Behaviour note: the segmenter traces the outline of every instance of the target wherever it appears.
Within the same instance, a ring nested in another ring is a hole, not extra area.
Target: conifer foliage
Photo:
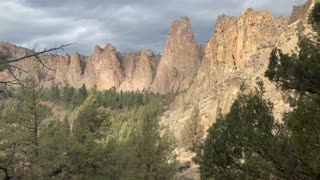
[[[306,37],[300,34],[299,46],[299,50],[298,54],[284,54],[280,49],[274,49],[271,54],[269,67],[265,74],[268,78],[276,84],[278,88],[285,92],[284,95],[293,108],[291,112],[285,113],[281,123],[275,122],[272,114],[273,106],[269,101],[263,99],[263,87],[257,90],[248,94],[240,93],[238,97],[233,104],[229,113],[224,116],[220,115],[215,123],[209,128],[207,137],[204,142],[200,147],[194,160],[199,166],[202,179],[320,179],[320,129],[320,55],[319,22],[320,4],[318,1],[310,13],[309,21],[317,34],[313,37]]]

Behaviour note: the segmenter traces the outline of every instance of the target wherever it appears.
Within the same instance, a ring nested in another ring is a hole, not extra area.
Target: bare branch
[[[2,166],[1,164],[0,166],[0,170],[2,170],[3,171],[5,175],[4,180],[9,180],[12,178],[10,176],[7,168]]]
[[[28,71],[22,69],[22,68],[9,64],[5,66],[9,67],[7,68],[14,68],[19,70],[20,71],[25,72],[23,73],[28,73]]]
[[[20,84],[18,82],[14,81],[0,81],[0,84],[9,85],[10,84],[11,85],[15,85]]]
[[[21,85],[22,88],[24,88],[23,84],[21,82],[14,74],[11,70],[12,69],[8,68],[8,71],[18,84]]]
[[[29,55],[24,56],[19,58],[12,59],[7,61],[1,61],[0,64],[1,65],[7,64],[20,61],[24,59],[25,59],[38,56],[38,55],[43,54],[54,51],[59,50],[64,50],[64,48],[71,45],[73,43],[69,44],[61,45],[61,46],[48,49],[46,49],[42,51]]]
[[[11,155],[7,162],[6,167],[7,167],[12,163],[16,150],[16,143],[13,143],[13,147]]]
[[[12,176],[13,179],[20,171],[21,170],[26,167],[29,167],[31,165],[27,163],[29,162],[23,162],[20,164],[22,164],[19,168],[15,170],[15,172]]]
[[[42,64],[42,66],[52,71],[54,70],[50,68],[43,63],[41,59],[38,55],[35,55],[36,59]]]

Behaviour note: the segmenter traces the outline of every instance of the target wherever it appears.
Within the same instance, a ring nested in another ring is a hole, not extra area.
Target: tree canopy
[[[214,124],[209,128],[207,137],[202,145],[198,148],[197,155],[194,160],[199,166],[201,177],[203,179],[320,179],[320,129],[320,73],[319,22],[320,4],[318,1],[310,13],[309,21],[316,35],[312,37],[306,37],[300,33],[299,48],[298,54],[285,54],[279,49],[274,49],[270,56],[270,63],[265,75],[283,91],[286,98],[292,107],[293,111],[285,113],[281,123],[275,121],[272,113],[273,107],[269,101],[263,99],[263,88],[257,90],[248,94],[240,93],[238,97],[234,102],[229,113],[224,116],[220,115]]]

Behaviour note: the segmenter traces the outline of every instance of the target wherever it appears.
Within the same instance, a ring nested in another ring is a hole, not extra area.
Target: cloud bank
[[[75,51],[85,55],[90,55],[93,49],[96,44],[103,46],[108,42],[116,46],[117,50],[124,52],[128,52],[139,51],[145,49],[151,49],[160,54],[164,47],[170,25],[173,20],[177,19],[181,16],[189,16],[195,36],[198,43],[203,43],[211,37],[216,19],[218,15],[223,14],[239,16],[241,12],[250,7],[256,10],[269,10],[275,17],[282,16],[289,16],[292,10],[292,6],[304,3],[306,0],[227,0],[156,0],[62,0],[12,0],[8,1],[0,0],[0,10],[1,14],[0,19],[1,26],[0,31],[0,41],[4,41],[20,45],[29,48],[35,48],[39,50],[67,43],[76,43],[65,50],[68,53]]]

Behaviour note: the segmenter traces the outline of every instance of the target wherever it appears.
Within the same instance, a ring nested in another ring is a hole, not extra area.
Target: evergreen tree
[[[202,146],[198,151],[194,161],[200,165],[200,173],[202,179],[208,179],[212,178],[219,179],[269,179],[270,174],[269,149],[273,138],[272,132],[274,120],[272,114],[272,107],[271,103],[263,99],[261,91],[257,91],[248,95],[240,94],[233,104],[229,113],[224,117],[220,115],[214,124],[209,128],[207,137]]]
[[[55,85],[53,84],[50,89],[49,94],[49,100],[56,102],[60,100],[60,90],[58,86],[59,85]]]
[[[185,146],[186,147],[191,150],[194,151],[196,147],[200,142],[202,137],[204,136],[204,132],[203,128],[204,128],[201,124],[201,120],[199,107],[197,104],[194,108],[190,118],[187,121],[183,130],[181,134],[181,138],[183,143]]]
[[[103,121],[107,121],[107,115],[105,110],[103,107],[99,107],[97,100],[97,92],[93,91],[92,92],[87,99],[80,107],[79,111],[78,111],[76,119],[74,120],[73,133],[79,142],[84,142],[89,136],[93,136],[95,140],[98,136],[98,130],[103,122]]]
[[[70,169],[70,157],[69,157],[72,152],[70,150],[72,149],[74,142],[70,137],[68,132],[68,128],[63,123],[56,119],[52,119],[49,123],[43,130],[39,142],[40,142],[39,151],[39,155],[37,159],[38,168],[40,169],[37,176],[40,177],[46,177],[52,179],[70,179],[71,174]]]
[[[20,150],[20,144],[22,144],[19,137],[20,137],[20,127],[16,125],[19,123],[19,118],[18,120],[17,112],[19,112],[19,103],[20,103],[17,99],[11,98],[6,99],[1,99],[0,102],[0,159],[0,179],[8,179],[13,178],[13,174],[15,174],[15,169],[18,163],[21,159],[19,155],[16,152]]]
[[[29,173],[25,174],[31,177],[36,176],[38,168],[38,163],[37,159],[39,156],[40,140],[40,134],[43,121],[50,115],[50,111],[45,107],[41,105],[40,100],[40,94],[41,88],[38,83],[37,79],[33,76],[26,79],[26,83],[23,90],[24,94],[15,101],[11,102],[16,102],[20,104],[8,104],[4,105],[2,120],[1,120],[4,124],[3,128],[4,141],[3,148],[5,156],[9,156],[6,163],[7,168],[11,169],[10,173],[17,176],[22,173],[19,169],[27,165],[29,169]]]
[[[319,38],[309,39],[300,35],[299,48],[299,54],[288,55],[277,49],[273,50],[270,57],[270,63],[266,75],[270,80],[275,82],[290,97],[287,97],[294,111],[286,113],[283,119],[283,123],[275,123],[272,116],[272,105],[267,101],[262,98],[263,89],[247,95],[240,94],[233,104],[229,113],[223,117],[219,117],[214,125],[209,128],[207,137],[204,143],[199,149],[197,155],[194,159],[200,166],[201,179],[268,179],[272,178],[279,179],[320,179],[320,168],[319,164],[320,156],[320,144],[319,140],[320,128],[320,100],[320,63]],[[319,33],[319,2],[315,4],[310,16],[310,21],[315,32]]]
[[[24,90],[24,97],[21,112],[21,126],[24,140],[23,140],[26,147],[26,155],[32,163],[34,157],[35,159],[38,155],[39,142],[41,123],[42,125],[43,120],[47,118],[49,114],[49,109],[41,105],[40,101],[40,97],[41,87],[38,81],[35,76],[31,76],[26,80],[26,84]]]
[[[75,93],[75,90],[72,86],[71,88],[68,84],[66,85],[62,88],[62,93],[61,98],[63,102],[66,102],[66,106],[69,107],[72,103],[72,99]]]
[[[134,167],[132,167],[135,173],[134,179],[173,179],[176,171],[176,157],[173,151],[175,147],[172,137],[168,131],[161,137],[160,132],[157,115],[156,107],[151,105],[147,108],[140,108],[138,115],[138,120],[137,125],[133,131],[131,142],[132,152],[134,156]]]
[[[294,107],[293,111],[286,114],[283,119],[284,124],[276,128],[280,138],[279,143],[282,147],[282,151],[285,152],[287,158],[283,158],[284,164],[282,164],[284,170],[282,177],[292,179],[320,179],[320,167],[319,163],[320,157],[320,144],[319,140],[320,134],[320,113],[320,50],[320,41],[319,37],[320,33],[319,27],[320,17],[320,2],[316,2],[314,7],[310,13],[309,20],[314,31],[317,33],[315,37],[309,38],[300,35],[299,44],[299,53],[291,55],[287,54],[283,54],[280,50],[274,50],[271,55],[270,62],[266,75],[270,80],[275,82],[287,94],[293,94],[293,97],[288,97],[292,107]]]

